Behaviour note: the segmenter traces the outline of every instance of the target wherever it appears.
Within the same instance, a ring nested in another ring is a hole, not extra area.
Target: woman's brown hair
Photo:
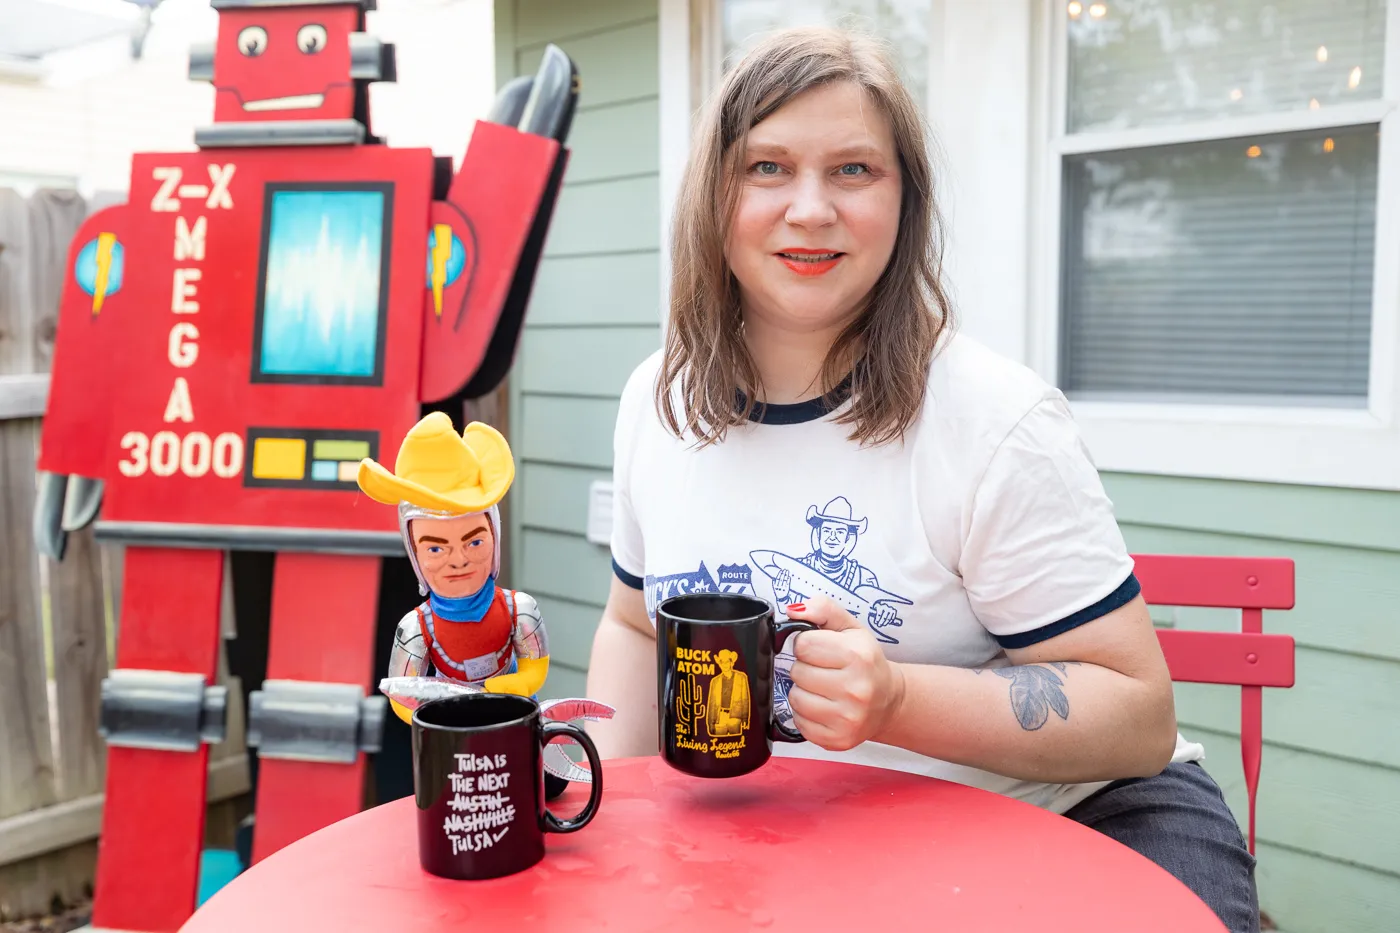
[[[881,46],[873,39],[839,29],[816,27],[782,31],[761,42],[732,69],[709,102],[697,130],[677,201],[673,233],[669,322],[655,402],[662,420],[678,438],[688,433],[703,445],[721,441],[729,427],[747,422],[762,392],[755,364],[744,342],[738,285],[725,260],[725,240],[737,204],[749,130],[799,94],[831,82],[850,81],[861,87],[889,118],[901,167],[902,189],[899,230],[891,258],[873,288],[863,312],[840,335],[827,354],[821,374],[822,392],[830,392],[847,374],[840,369],[854,357],[860,360],[851,373],[851,406],[837,416],[837,423],[854,424],[850,440],[880,445],[902,437],[918,415],[925,394],[928,366],[939,336],[952,322],[952,310],[941,280],[941,222],[934,198],[933,176],[920,111]],[[683,420],[674,411],[677,381]]]

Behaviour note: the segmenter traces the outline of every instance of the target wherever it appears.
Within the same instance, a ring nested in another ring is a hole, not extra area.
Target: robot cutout
[[[366,754],[378,749],[387,700],[372,690],[381,561],[405,553],[394,515],[365,501],[356,479],[361,463],[397,447],[426,413],[462,411],[462,402],[492,392],[509,369],[567,160],[566,140],[580,85],[573,63],[550,45],[536,74],[505,84],[486,118],[476,122],[460,167],[426,149],[392,148],[371,133],[369,84],[395,80],[394,48],[364,31],[374,0],[210,0],[220,19],[215,43],[191,51],[190,75],[215,87],[214,122],[195,131],[195,151],[134,155],[127,202],[87,218],[70,246],[40,448],[35,535],[42,551],[61,560],[66,533],[96,521],[95,538],[125,546],[120,633],[100,712],[109,751],[92,925],[105,929],[175,931],[194,911],[206,802],[209,745],[223,740],[226,699],[216,681],[224,552],[241,549],[275,553],[266,680],[249,698],[248,743],[259,755],[253,861],[363,807]],[[544,679],[523,647],[502,684]]]
[[[387,675],[379,684],[398,717],[411,724],[412,710],[426,700],[461,693],[492,692],[534,697],[546,681],[549,665],[548,641],[539,606],[530,594],[498,586],[502,532],[498,505],[514,479],[514,462],[506,439],[492,427],[474,421],[458,436],[446,414],[432,413],[416,424],[401,444],[393,472],[370,458],[361,462],[357,478],[360,488],[375,501],[396,506],[403,541],[426,601],[409,611],[398,624]],[[551,743],[545,751],[549,796],[557,796],[570,780],[588,783],[591,775]],[[582,698],[548,701],[540,705],[545,719],[609,719],[615,710],[604,704]]]

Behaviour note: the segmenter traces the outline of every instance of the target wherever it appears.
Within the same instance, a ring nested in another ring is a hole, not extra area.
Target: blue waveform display
[[[260,364],[263,374],[359,377],[375,376],[381,296],[381,271],[384,242],[384,192],[357,190],[284,190],[273,192],[264,291]]]

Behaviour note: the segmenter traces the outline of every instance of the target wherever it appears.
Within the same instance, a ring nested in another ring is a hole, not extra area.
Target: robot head
[[[374,0],[210,0],[220,16],[217,37],[212,49],[206,46],[191,50],[190,78],[210,81],[216,89],[214,124],[262,124],[281,122],[355,121],[368,128],[368,82],[394,80],[393,47],[363,32],[366,11],[374,7]]]

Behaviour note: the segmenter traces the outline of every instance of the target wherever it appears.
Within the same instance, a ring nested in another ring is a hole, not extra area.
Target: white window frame
[[[1213,404],[1174,404],[1070,399],[1100,470],[1400,490],[1400,304],[1400,0],[1390,0],[1387,10],[1386,58],[1380,99],[1317,109],[1159,127],[1066,134],[1067,53],[1065,4],[1056,0],[1031,0],[1037,7],[1036,34],[1041,92],[1033,99],[1034,121],[1046,130],[1035,135],[1031,166],[1035,174],[1034,231],[1030,299],[1030,365],[1053,382],[1059,366],[1061,197],[1062,159],[1075,154],[1378,122],[1381,127],[1368,398],[1364,409]]]
[[[1064,3],[1059,0],[931,0],[928,112],[939,148],[939,202],[947,219],[949,238],[945,265],[963,332],[1034,369],[1053,384],[1058,375],[1060,192],[1061,157],[1079,152],[1371,122],[1381,125],[1368,407],[1353,409],[1070,400],[1097,467],[1102,471],[1400,490],[1400,0],[1389,0],[1383,94],[1376,100],[1291,114],[1264,114],[1235,121],[1068,136],[1063,133],[1066,86]],[[661,319],[665,322],[669,279],[669,237],[673,206],[690,143],[691,117],[719,66],[719,0],[659,0],[660,70]]]

